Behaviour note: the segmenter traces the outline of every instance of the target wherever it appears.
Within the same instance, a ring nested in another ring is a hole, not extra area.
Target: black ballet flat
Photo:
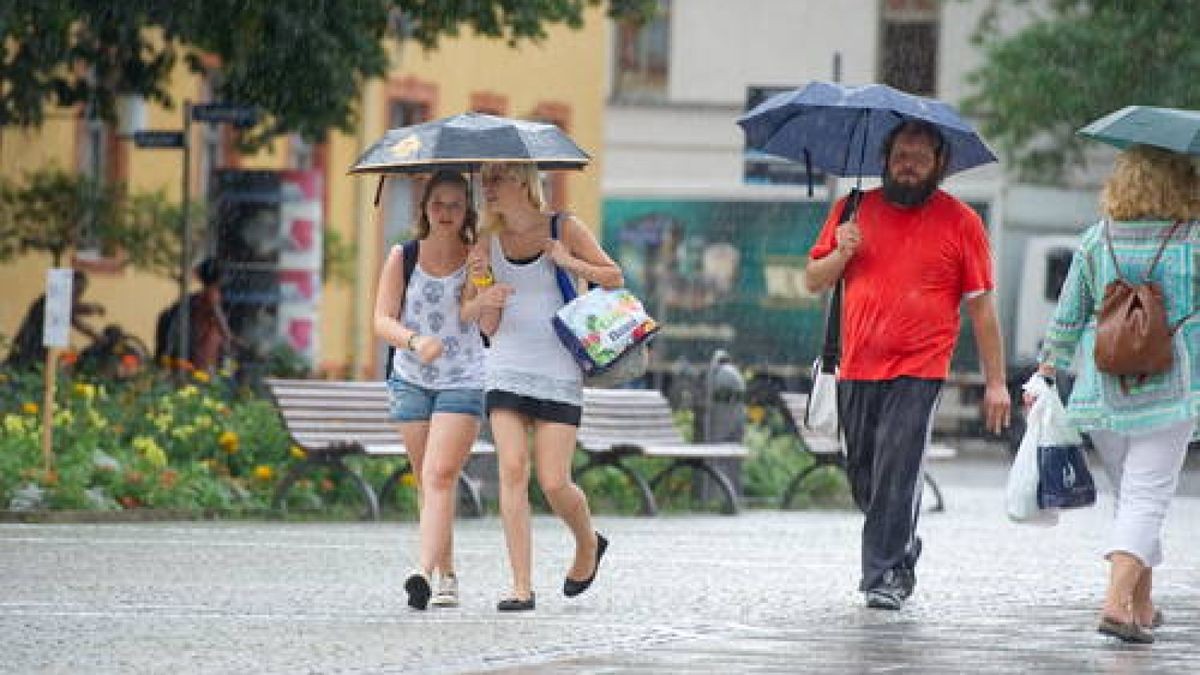
[[[597,573],[602,559],[608,545],[608,541],[604,536],[597,532],[596,534],[598,542],[595,565],[591,575],[586,580],[576,580],[566,577],[564,583],[563,592],[566,597],[574,597],[584,592],[592,585]]]
[[[517,611],[527,611],[535,609],[535,597],[533,592],[531,591],[528,599],[508,598],[499,601],[497,605],[497,610],[502,612]]]

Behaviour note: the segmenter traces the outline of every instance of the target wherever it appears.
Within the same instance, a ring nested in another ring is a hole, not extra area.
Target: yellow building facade
[[[512,47],[503,41],[468,36],[443,40],[437,50],[427,52],[409,43],[392,51],[393,68],[387,77],[366,83],[360,98],[358,128],[354,134],[333,133],[326,142],[300,153],[297,144],[282,139],[269,151],[250,157],[234,154],[228,131],[210,131],[200,124],[193,124],[192,199],[203,199],[208,167],[284,169],[313,167],[324,175],[323,224],[355,247],[352,280],[346,283],[325,281],[319,301],[317,369],[331,375],[370,378],[381,372],[382,348],[370,329],[378,271],[389,246],[407,231],[418,185],[412,181],[389,179],[381,207],[374,207],[377,178],[348,176],[347,170],[360,153],[392,126],[435,119],[471,110],[558,123],[594,158],[588,170],[547,177],[553,207],[571,210],[593,227],[599,226],[601,200],[599,154],[602,145],[605,81],[610,25],[600,8],[592,8],[580,31],[553,25],[544,41]],[[177,298],[178,286],[172,281],[103,260],[75,260],[76,266],[89,272],[91,281],[85,299],[105,305],[107,314],[90,322],[98,328],[113,322],[152,345],[156,315]],[[78,110],[58,109],[40,130],[0,129],[0,173],[13,179],[34,168],[53,165],[76,171],[90,162],[88,129]],[[106,174],[127,182],[133,192],[163,190],[172,201],[180,200],[183,154],[177,150],[135,149],[129,140],[109,134],[104,140]],[[0,334],[12,337],[31,302],[43,291],[48,256],[32,255],[0,265]],[[206,101],[205,82],[180,68],[171,87],[175,100]],[[147,106],[145,129],[181,129],[181,110]],[[75,332],[73,344],[81,348],[87,340]],[[208,145],[217,152],[196,151]]]

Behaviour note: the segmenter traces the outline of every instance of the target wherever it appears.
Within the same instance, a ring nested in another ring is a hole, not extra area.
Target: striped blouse
[[[1070,367],[1079,349],[1078,375],[1068,405],[1068,418],[1082,430],[1103,429],[1124,434],[1137,433],[1200,417],[1200,314],[1192,314],[1175,333],[1175,359],[1171,371],[1146,378],[1141,384],[1127,377],[1128,393],[1123,390],[1119,377],[1098,372],[1092,357],[1095,342],[1096,316],[1105,285],[1118,277],[1102,231],[1103,221],[1089,228],[1083,235],[1080,248],[1076,251],[1047,332],[1039,360],[1064,371]],[[1162,286],[1169,320],[1173,325],[1195,310],[1200,299],[1200,220],[1181,226],[1166,246],[1151,278]],[[1118,221],[1109,225],[1116,256],[1120,262],[1122,275],[1135,284],[1143,278],[1160,244],[1173,223],[1160,221]],[[1200,426],[1195,435],[1200,438]]]

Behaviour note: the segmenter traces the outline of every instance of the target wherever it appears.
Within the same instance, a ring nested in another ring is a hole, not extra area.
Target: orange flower
[[[174,363],[178,369],[183,371],[188,372],[195,370],[194,366],[189,360],[185,359],[179,359]]]
[[[137,368],[140,364],[140,358],[135,354],[129,353],[121,356],[121,365],[126,368],[132,370]]]
[[[178,479],[178,474],[175,470],[169,469],[165,469],[160,475],[159,479],[162,486],[166,488],[170,488],[174,486]]]
[[[140,505],[140,501],[136,497],[129,495],[125,495],[118,499],[119,503],[125,508],[130,510],[135,509]]]
[[[61,365],[72,366],[78,361],[78,353],[72,350],[67,350],[62,352],[59,360]]]
[[[332,491],[335,487],[333,481],[327,478],[324,478],[320,481],[319,486],[320,490],[324,492],[328,492]]]
[[[40,408],[38,404],[34,402],[27,402],[22,405],[22,411],[29,415],[35,415],[39,413]]]
[[[192,373],[192,377],[197,381],[202,383],[206,383],[210,381],[210,377],[209,373],[203,370],[193,370]]]
[[[267,465],[258,465],[254,470],[254,476],[258,481],[267,482],[274,478],[274,472],[271,466]]]

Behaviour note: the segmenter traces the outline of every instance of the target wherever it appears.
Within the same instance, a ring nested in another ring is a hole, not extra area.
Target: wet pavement
[[[866,609],[855,591],[860,517],[849,510],[751,511],[735,516],[597,517],[612,543],[595,587],[576,600],[565,599],[559,591],[570,548],[566,530],[549,516],[534,519],[537,611],[503,616],[493,609],[508,579],[498,518],[459,521],[456,532],[462,601],[460,608],[418,612],[407,609],[401,587],[413,553],[415,524],[216,522],[50,525],[0,524],[0,673],[361,673],[490,671],[532,673],[1195,673],[1200,672],[1200,484],[1192,469],[1167,521],[1166,562],[1156,573],[1157,597],[1167,619],[1154,646],[1125,646],[1094,633],[1107,568],[1099,556],[1111,504],[1105,492],[1098,507],[1067,514],[1054,529],[1009,524],[1002,513],[1003,464],[968,457],[934,466],[947,500],[947,512],[922,516],[925,547],[915,597],[900,613]]]

